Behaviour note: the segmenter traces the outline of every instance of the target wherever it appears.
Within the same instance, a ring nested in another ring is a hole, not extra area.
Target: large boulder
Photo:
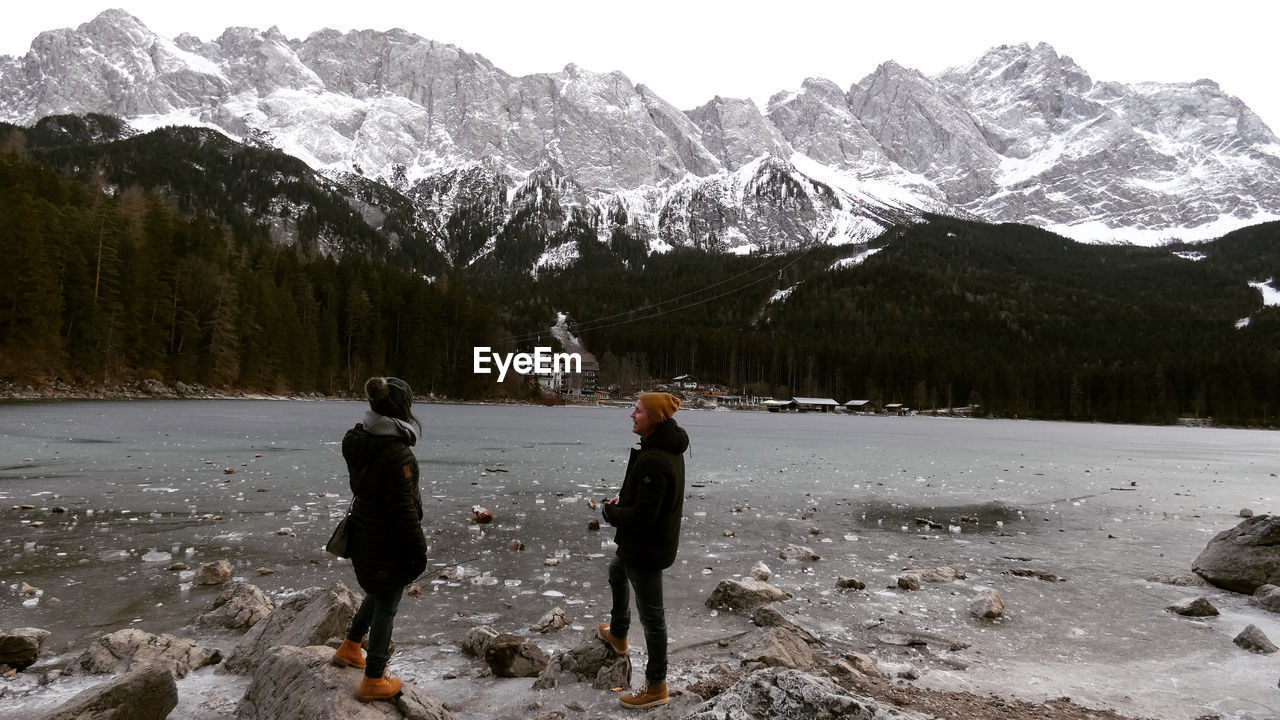
[[[788,599],[792,596],[769,583],[752,579],[737,580],[727,579],[719,582],[709,598],[705,602],[706,607],[713,609],[724,609],[736,611],[748,611],[765,604]]]
[[[1220,533],[1213,538],[1192,564],[1192,570],[1214,585],[1232,591],[1251,594],[1263,584],[1280,584],[1280,516],[1265,514],[1245,519],[1236,526]]]
[[[223,656],[219,650],[198,645],[195,641],[166,634],[152,634],[136,628],[128,628],[96,638],[85,651],[64,670],[69,675],[83,675],[128,672],[136,667],[153,666],[166,668],[177,678],[185,677],[190,671],[220,662]]]
[[[591,628],[582,633],[574,647],[556,654],[541,673],[533,685],[534,690],[556,688],[562,679],[580,682],[591,682],[594,688],[606,690],[617,687],[630,687],[632,667],[628,655],[619,655],[612,647],[597,636],[595,629]]]
[[[726,718],[751,718],[755,720],[838,720],[928,720],[929,716],[886,706],[870,698],[847,691],[828,680],[787,668],[771,668],[755,672],[744,678],[719,695],[695,707],[683,720],[722,720]]]
[[[364,703],[355,699],[354,692],[362,677],[362,671],[355,668],[340,668],[331,664],[333,649],[326,646],[297,647],[279,646],[264,654],[259,665],[253,671],[250,684],[235,712],[237,720],[451,720],[452,716],[438,700],[407,682],[402,686],[402,694],[393,701]]]
[[[288,599],[269,615],[250,629],[233,650],[225,665],[227,672],[246,674],[259,664],[262,658],[270,648],[283,645],[302,647],[317,645],[336,645],[343,640],[360,601],[342,582],[336,582],[328,588],[311,587]]]
[[[50,636],[51,632],[41,629],[28,627],[12,629],[0,635],[0,663],[18,671],[23,670],[36,662],[45,640]]]
[[[40,716],[38,720],[113,720],[117,719],[140,720],[165,720],[179,703],[175,676],[165,664],[142,664],[116,679],[83,691],[45,715]]]
[[[744,663],[759,663],[771,667],[783,667],[804,670],[810,670],[818,664],[818,658],[801,637],[787,629],[776,627],[767,630],[746,650],[741,653],[740,657]]]
[[[206,627],[223,627],[231,629],[245,629],[251,627],[271,613],[275,606],[262,592],[259,588],[249,583],[235,582],[224,590],[205,613],[198,618],[198,625]]]

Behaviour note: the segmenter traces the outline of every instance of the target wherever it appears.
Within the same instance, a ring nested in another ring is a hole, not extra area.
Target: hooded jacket
[[[625,477],[616,504],[604,504],[602,512],[605,519],[616,528],[617,555],[626,563],[648,570],[661,570],[670,567],[674,562],[678,548],[683,506],[685,482],[684,452],[689,446],[688,434],[672,419],[668,419],[658,426],[650,436],[641,440],[639,449],[631,450]]]
[[[419,466],[411,448],[418,436],[411,425],[370,411],[364,420],[345,434],[342,444],[342,451],[350,476],[350,487],[354,495],[349,526],[351,560],[359,577],[364,576],[401,585],[410,583],[424,571],[426,566],[426,542],[421,523],[423,511],[419,485]]]

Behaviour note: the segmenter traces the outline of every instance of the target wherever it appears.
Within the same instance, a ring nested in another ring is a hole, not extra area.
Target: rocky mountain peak
[[[751,99],[723,98],[717,95],[705,104],[686,113],[702,132],[702,145],[715,156],[727,170],[736,170],[764,155],[783,157],[789,157],[792,151],[790,145],[776,127],[767,120]]]
[[[1095,82],[1075,61],[1044,43],[1001,46],[933,78],[889,60],[844,92],[825,78],[807,78],[797,90],[773,95],[765,113],[750,100],[719,97],[684,113],[620,71],[598,73],[571,63],[558,72],[514,77],[473,52],[402,31],[318,31],[299,41],[271,29],[231,28],[209,42],[187,34],[167,41],[125,11],[108,10],[78,28],[42,32],[25,56],[0,60],[0,120],[29,126],[47,115],[101,113],[121,117],[140,129],[176,122],[215,127],[233,137],[273,145],[332,177],[351,174],[404,191],[421,185],[435,204],[423,213],[433,227],[445,227],[452,204],[466,208],[509,191],[550,165],[565,182],[535,183],[569,207],[625,207],[629,225],[645,228],[654,248],[695,241],[718,247],[784,247],[827,237],[866,237],[857,217],[883,223],[939,210],[997,221],[1028,222],[1089,238],[1200,237],[1280,216],[1280,142],[1254,112],[1210,81],[1180,84]],[[744,194],[747,175],[768,170],[770,193]],[[499,170],[461,183],[479,162]],[[785,173],[760,158],[789,161]],[[464,186],[482,194],[468,199]]]

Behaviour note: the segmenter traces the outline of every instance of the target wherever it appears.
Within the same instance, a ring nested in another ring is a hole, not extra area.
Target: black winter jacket
[[[617,555],[627,563],[647,570],[661,570],[670,567],[674,562],[678,548],[685,487],[685,471],[683,453],[689,446],[688,434],[672,419],[668,419],[656,428],[649,437],[641,440],[639,449],[632,449],[617,504],[603,506],[602,513],[607,521],[616,528]]]
[[[350,486],[354,496],[349,525],[351,559],[358,576],[376,577],[393,585],[405,585],[417,578],[426,568],[426,541],[422,526],[423,510],[419,487],[419,465],[408,444],[403,438],[369,433],[362,422],[346,432],[341,448],[350,474]]]

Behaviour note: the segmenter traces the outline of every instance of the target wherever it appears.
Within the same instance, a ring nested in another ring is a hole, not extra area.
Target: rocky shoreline
[[[71,661],[40,662],[48,631],[20,627],[0,633],[0,661],[6,682],[0,692],[10,702],[30,700],[76,678],[105,678],[38,717],[42,720],[85,720],[104,717],[165,718],[179,705],[182,681],[198,673],[229,678],[223,686],[244,691],[200,716],[244,720],[398,718],[429,720],[474,716],[473,706],[432,692],[457,682],[482,684],[500,708],[487,717],[546,719],[621,717],[613,692],[640,682],[630,660],[596,638],[593,625],[578,626],[558,607],[529,628],[472,627],[457,645],[470,670],[416,683],[407,677],[403,694],[393,702],[361,704],[352,697],[360,670],[332,666],[329,661],[360,601],[343,582],[307,589],[274,603],[254,584],[231,578],[231,565],[224,560],[207,563],[196,572],[196,583],[224,588],[192,625],[212,631],[215,641],[201,641],[129,627],[97,636]],[[746,577],[722,579],[705,601],[706,610],[725,616],[728,633],[705,648],[682,646],[674,636],[670,705],[646,713],[649,718],[699,720],[730,718],[820,718],[1000,720],[1123,720],[1131,717],[1109,710],[1084,707],[1064,698],[1036,702],[921,687],[919,668],[942,665],[963,671],[965,642],[924,632],[886,632],[882,621],[862,624],[862,642],[836,642],[805,628],[795,612],[804,602],[770,583],[772,572],[760,561]],[[1207,583],[1251,595],[1250,604],[1280,614],[1280,515],[1251,516],[1211,540],[1188,572],[1150,577],[1148,581],[1193,588]],[[903,568],[896,587],[906,595],[957,582],[965,573],[948,567]],[[998,632],[1005,605],[995,590],[979,590],[967,603],[971,617]],[[1277,646],[1252,625],[1234,639],[1242,651],[1273,654]],[[1195,618],[1217,615],[1204,597],[1169,606],[1166,611]],[[820,559],[810,548],[791,544],[776,554],[782,561]],[[857,578],[839,577],[833,583],[840,591],[857,592],[865,587]],[[418,676],[409,662],[392,659],[397,674]],[[554,655],[540,646],[551,633],[560,633]],[[1032,581],[1057,582],[1060,578],[1027,570]],[[736,661],[706,663],[709,651]]]

